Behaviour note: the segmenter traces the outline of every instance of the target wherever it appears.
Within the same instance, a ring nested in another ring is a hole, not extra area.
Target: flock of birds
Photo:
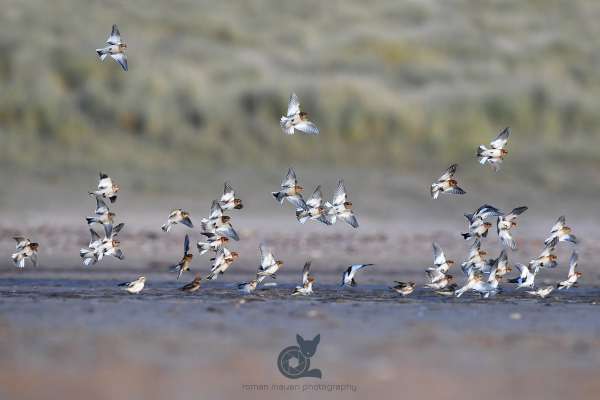
[[[433,243],[434,263],[424,271],[427,281],[424,286],[439,295],[460,297],[467,292],[477,292],[485,299],[502,291],[500,284],[512,268],[509,263],[507,249],[517,250],[517,243],[510,231],[517,226],[517,220],[528,208],[524,206],[518,207],[507,214],[492,205],[484,204],[472,213],[465,215],[468,222],[468,231],[462,234],[464,240],[473,240],[467,259],[460,265],[465,280],[460,288],[449,271],[456,262],[447,259],[439,244]],[[225,273],[239,257],[238,253],[227,248],[231,242],[241,240],[233,227],[229,211],[243,209],[242,200],[236,197],[233,187],[226,181],[222,196],[211,203],[209,216],[200,220],[200,233],[206,238],[195,245],[200,256],[210,252],[212,265],[210,272],[204,278],[197,273],[193,280],[179,289],[185,292],[194,292],[200,289],[202,280],[214,280]],[[277,191],[271,193],[274,199],[282,205],[285,200],[294,207],[297,219],[302,225],[310,220],[333,226],[340,219],[356,229],[359,225],[343,181],[339,181],[331,202],[325,201],[319,185],[306,201],[302,194],[304,189],[299,183],[294,169],[290,168]],[[119,188],[108,175],[101,172],[96,190],[90,192],[97,202],[94,215],[86,218],[91,237],[88,246],[79,250],[84,266],[91,266],[102,261],[105,256],[112,256],[120,260],[125,259],[118,237],[125,223],[116,223],[116,214],[107,206],[116,202]],[[535,278],[541,270],[558,267],[555,251],[560,242],[578,243],[563,215],[553,226],[540,255],[525,264],[515,264],[520,276],[507,280],[518,288],[526,288],[529,294],[543,298],[549,295],[555,287],[559,290],[575,287],[582,272],[577,271],[578,252],[572,251],[567,278],[553,286],[536,287]],[[297,131],[310,135],[319,135],[319,129],[300,108],[300,103],[296,93],[291,93],[286,114],[280,118],[280,126],[284,133],[291,135]],[[259,247],[260,263],[253,279],[236,285],[241,293],[250,294],[267,278],[275,279],[284,262],[275,258],[270,248],[262,243]],[[504,128],[488,146],[480,145],[476,154],[480,164],[490,166],[497,173],[508,152],[505,148],[511,133],[510,128]],[[123,42],[117,25],[113,25],[105,47],[95,50],[101,61],[110,56],[127,72],[128,66],[126,54],[127,44]],[[431,198],[436,199],[442,194],[466,195],[455,178],[458,164],[452,164],[430,187]],[[17,267],[24,268],[27,259],[36,267],[38,260],[39,244],[21,236],[15,236],[16,251],[11,257]],[[492,224],[488,218],[496,218],[497,235],[504,248],[496,259],[486,259],[487,252],[482,249],[482,241],[487,238]],[[178,281],[184,273],[190,271],[194,255],[190,250],[190,237],[186,234],[183,245],[183,255],[180,261],[170,268]],[[181,209],[173,209],[161,229],[168,234],[178,223],[194,230],[190,213]],[[311,261],[303,266],[301,284],[292,291],[291,295],[312,295],[315,278],[310,272]],[[357,285],[355,277],[358,272],[374,264],[353,264],[343,272],[341,286],[352,287]],[[403,296],[412,294],[417,286],[415,282],[396,281],[391,289]],[[137,294],[144,290],[146,278],[141,276],[137,280],[120,284],[128,293]],[[102,236],[96,229],[102,227]]]

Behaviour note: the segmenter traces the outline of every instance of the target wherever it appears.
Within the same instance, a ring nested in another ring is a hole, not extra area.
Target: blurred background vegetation
[[[575,178],[593,188],[600,186],[600,111],[600,2],[581,0],[511,0],[501,1],[423,0],[191,1],[1,0],[0,21],[0,166],[6,175],[16,173],[34,176],[103,170],[151,174],[183,171],[256,168],[282,175],[281,168],[290,164],[335,169],[364,169],[402,174],[438,174],[452,162],[468,162],[476,170],[475,149],[493,138],[505,125],[513,128],[506,173],[559,190],[574,185]],[[285,136],[277,126],[291,91],[297,91],[303,107],[322,130],[320,137]],[[93,49],[103,46],[112,24],[118,23],[124,40],[129,44],[129,72],[124,72],[111,60],[100,63]]]

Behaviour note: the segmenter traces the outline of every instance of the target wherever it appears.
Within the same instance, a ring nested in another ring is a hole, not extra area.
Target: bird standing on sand
[[[437,199],[440,193],[446,193],[453,194],[462,195],[466,193],[463,189],[458,186],[458,182],[454,178],[457,168],[458,164],[453,164],[442,174],[438,180],[431,185],[430,192],[432,198]]]
[[[503,215],[498,216],[497,223],[497,232],[500,239],[503,245],[513,250],[517,249],[516,241],[515,241],[510,232],[512,228],[517,226],[516,218],[529,208],[525,206],[514,208],[509,214],[503,216]]]
[[[200,274],[196,274],[195,277],[192,282],[188,283],[179,289],[184,292],[191,293],[196,291],[200,288],[201,284],[201,278]]]
[[[507,127],[499,133],[497,137],[491,142],[491,148],[487,149],[485,145],[480,145],[477,151],[477,156],[480,164],[484,165],[489,164],[495,171],[499,170],[500,166],[508,152],[504,147],[505,147],[511,132],[510,128]]]
[[[578,263],[578,253],[574,250],[570,259],[569,266],[570,264],[567,280],[562,281],[557,284],[558,290],[567,289],[567,290],[573,287],[577,287],[578,278],[582,276],[582,273],[576,270]]]
[[[285,133],[289,135],[293,135],[296,129],[297,130],[310,135],[319,135],[319,130],[315,124],[308,119],[308,114],[300,110],[300,105],[299,100],[296,94],[292,92],[288,103],[288,107],[286,115],[280,118],[280,126]]]
[[[120,33],[118,28],[116,24],[113,24],[111,33],[106,42],[108,45],[103,48],[96,49],[96,53],[102,62],[109,54],[126,72],[128,69],[128,65],[127,58],[125,52],[127,48],[127,44],[122,41]]]
[[[219,201],[219,205],[223,211],[231,210],[234,209],[238,210],[243,208],[242,200],[235,197],[235,192],[229,182],[224,182],[224,189],[223,194]]]
[[[373,266],[375,264],[353,264],[346,269],[343,274],[341,286],[349,287],[353,287],[357,285],[356,281],[355,281],[354,277],[356,273],[364,268],[369,266]]]
[[[328,210],[329,219],[332,224],[336,223],[338,218],[347,223],[354,228],[358,228],[359,226],[357,219],[353,211],[353,203],[348,200],[347,192],[343,180],[339,181],[331,203],[326,203],[325,206]]]
[[[38,264],[38,256],[39,244],[31,241],[23,236],[18,236],[13,238],[16,242],[16,252],[11,255],[12,260],[18,268],[24,268],[25,266],[26,259],[29,259],[35,268]]]
[[[281,184],[281,190],[276,192],[272,192],[273,197],[282,205],[284,199],[286,199],[297,209],[304,209],[307,207],[302,196],[303,187],[299,185],[297,179],[296,174],[293,168],[289,168],[286,176],[283,180]]]
[[[410,295],[414,291],[416,286],[415,282],[409,282],[395,281],[394,280],[395,284],[391,289],[395,291],[404,297]]]
[[[190,236],[186,235],[184,241],[184,254],[181,260],[175,265],[170,268],[170,272],[177,272],[177,281],[181,277],[182,273],[189,270],[193,259],[193,254],[189,252],[190,244],[189,237]]]
[[[572,234],[572,229],[566,225],[566,220],[565,216],[560,216],[554,226],[551,229],[551,234],[545,241],[545,246],[552,242],[553,239],[557,238],[559,242],[567,241],[573,244],[577,244],[578,242],[577,238]]]
[[[122,287],[129,293],[132,294],[136,294],[140,293],[143,289],[145,285],[145,282],[146,278],[142,276],[135,280],[136,281],[122,283],[117,286]]]
[[[165,232],[169,232],[173,225],[180,223],[190,228],[194,228],[191,218],[190,214],[188,212],[181,209],[173,209],[169,215],[167,222],[160,228]]]
[[[302,286],[296,286],[291,295],[312,295],[313,293],[312,287],[316,279],[310,275],[311,260],[304,264],[302,275]]]
[[[119,186],[113,183],[112,179],[108,175],[104,173],[100,172],[99,175],[99,182],[96,190],[89,193],[92,195],[98,196],[109,199],[111,203],[115,202],[117,198],[117,193],[119,190]]]

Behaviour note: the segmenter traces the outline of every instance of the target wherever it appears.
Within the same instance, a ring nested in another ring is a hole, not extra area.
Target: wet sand
[[[345,230],[323,230],[316,224],[292,230],[274,228],[265,233],[249,223],[240,232],[243,240],[231,246],[243,255],[224,276],[189,295],[176,290],[194,277],[190,271],[177,281],[167,268],[181,257],[182,229],[167,235],[131,224],[121,237],[127,258],[122,262],[110,259],[89,269],[82,266],[75,250],[87,242],[85,226],[61,227],[58,231],[42,226],[28,228],[46,247],[39,267],[18,270],[6,260],[0,267],[0,398],[173,399],[206,398],[360,398],[380,396],[453,399],[460,398],[592,399],[600,390],[600,278],[592,259],[600,244],[589,239],[579,245],[582,285],[569,291],[553,292],[547,300],[536,299],[506,284],[504,292],[488,300],[468,293],[460,299],[440,297],[423,288],[423,271],[431,261],[431,240],[438,241],[452,258],[460,262],[468,246],[452,229],[433,229],[427,224],[409,233],[379,223],[377,229]],[[295,345],[298,332],[307,340],[320,333],[321,340],[310,367],[322,369],[323,378],[286,379],[276,368],[277,355],[284,347]],[[258,263],[258,243],[262,241],[269,243],[286,263],[274,284],[248,296],[239,296],[234,284],[251,279]],[[509,255],[512,264],[539,254],[542,237],[523,226],[518,236],[520,250]],[[316,281],[314,297],[290,297],[290,293],[299,280],[302,263],[311,257]],[[357,275],[358,288],[341,290],[337,287],[343,270],[351,262],[376,262],[376,266]],[[541,274],[541,284],[552,284],[564,278],[570,247],[560,244],[558,268]],[[147,288],[139,295],[129,295],[118,288],[117,283],[134,279],[141,275],[148,277]],[[405,299],[387,288],[395,280],[415,280],[419,289]],[[206,273],[210,267],[208,257],[195,255],[193,271]],[[8,254],[11,250],[10,227],[3,226],[0,247]],[[591,233],[596,227],[579,222],[578,232]],[[493,256],[499,250],[495,239],[485,244]]]

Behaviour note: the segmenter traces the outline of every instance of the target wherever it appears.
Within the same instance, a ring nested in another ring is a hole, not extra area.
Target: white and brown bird
[[[332,222],[329,219],[327,210],[324,203],[320,185],[317,187],[309,199],[305,203],[305,208],[298,208],[296,211],[296,216],[298,221],[302,224],[309,220],[315,220],[323,223],[330,226]]]
[[[455,263],[453,260],[447,259],[442,249],[437,243],[433,242],[432,245],[434,257],[434,265],[426,270],[432,272],[431,276],[432,274],[435,278],[431,280],[434,281],[438,278],[441,279]]]
[[[239,258],[239,254],[236,252],[232,252],[223,246],[217,253],[215,257],[210,260],[214,262],[210,273],[206,278],[208,280],[214,280],[218,278],[218,276],[223,275],[226,271],[233,263],[233,262]]]
[[[127,57],[125,51],[127,48],[127,44],[122,41],[120,33],[118,28],[116,24],[113,24],[111,33],[106,41],[107,45],[103,48],[96,49],[96,53],[102,62],[108,55],[112,58],[126,71],[128,70],[128,66]]]
[[[529,208],[525,206],[521,206],[514,209],[508,214],[498,216],[497,223],[497,232],[500,239],[503,245],[512,249],[512,250],[516,250],[517,246],[515,241],[510,231],[513,228],[517,226],[516,218]]]
[[[310,274],[311,261],[307,261],[304,265],[302,275],[302,286],[296,286],[291,295],[312,295],[313,291],[312,287],[316,279],[312,276]]]
[[[442,276],[434,272],[430,271],[426,271],[426,274],[430,282],[423,286],[430,289],[437,290],[443,289],[450,285],[453,281],[453,276],[448,274],[442,274]]]
[[[560,216],[554,225],[551,229],[551,235],[543,242],[547,245],[552,242],[553,239],[557,238],[559,242],[565,241],[574,244],[578,244],[578,239],[572,233],[572,228],[566,225],[566,220],[565,216]]]
[[[128,293],[133,294],[138,294],[144,289],[145,283],[146,278],[142,276],[137,279],[133,281],[129,282],[125,282],[118,285],[119,287],[123,287]]]
[[[556,246],[558,243],[558,237],[556,237],[547,243],[541,254],[536,258],[532,259],[529,263],[530,268],[536,269],[543,268],[555,268],[557,265],[557,256],[554,254]]]
[[[511,279],[508,282],[517,284],[517,289],[522,288],[533,288],[535,285],[535,278],[539,270],[540,269],[534,268],[530,268],[530,266],[516,263],[515,266],[518,269],[520,273],[519,277]]]
[[[239,240],[239,236],[231,224],[231,217],[223,214],[223,210],[220,206],[218,201],[214,200],[212,203],[209,217],[201,219],[201,230],[202,234],[216,234],[222,236],[226,236],[231,239],[238,241]]]
[[[94,229],[90,229],[91,238],[88,247],[80,249],[80,255],[83,260],[84,265],[88,266],[94,264],[103,259],[104,255],[112,255],[123,260],[124,256],[119,246],[121,242],[115,241],[116,238],[124,226],[124,222],[113,227],[111,224],[104,224],[104,231],[105,235],[102,239]]]
[[[430,190],[431,197],[434,199],[437,199],[440,193],[446,193],[453,194],[462,195],[466,193],[463,189],[458,186],[458,182],[454,178],[458,165],[453,163],[439,178],[436,182],[432,183]]]
[[[504,277],[507,273],[512,272],[512,268],[508,260],[508,255],[506,249],[503,249],[497,259],[493,259],[488,261],[488,265],[490,270],[494,270],[497,277]]]
[[[196,291],[200,289],[201,283],[202,278],[201,278],[200,274],[196,274],[194,279],[189,283],[180,288],[180,290],[184,292],[191,293]]]
[[[115,202],[117,198],[117,193],[120,189],[118,185],[116,185],[108,175],[104,173],[100,172],[99,175],[99,182],[96,190],[89,193],[92,195],[98,196],[109,199],[111,203]]]
[[[224,182],[224,189],[223,194],[219,201],[219,205],[223,211],[226,211],[234,209],[238,210],[243,208],[243,204],[241,199],[235,197],[235,192],[233,188],[229,182]]]
[[[307,207],[302,196],[303,187],[299,185],[297,179],[296,174],[293,168],[289,168],[287,173],[281,184],[281,190],[276,192],[272,192],[273,197],[281,204],[283,203],[284,199],[286,199],[297,209],[304,209]]]
[[[357,285],[357,284],[354,278],[357,272],[368,266],[372,266],[375,264],[353,264],[346,269],[343,274],[342,279],[341,286],[349,287],[353,287]]]
[[[327,212],[329,221],[333,224],[337,221],[338,218],[344,221],[354,228],[358,228],[359,224],[353,210],[353,203],[349,201],[345,185],[343,180],[339,180],[337,188],[333,196],[332,203],[326,203],[325,206],[328,210]]]
[[[29,259],[34,267],[38,265],[38,256],[39,244],[35,242],[32,242],[28,239],[22,236],[17,236],[13,238],[16,242],[16,252],[11,255],[12,260],[18,268],[24,268],[26,260]]]
[[[415,282],[409,282],[395,281],[395,285],[390,288],[404,297],[409,295],[414,292],[416,286]]]
[[[186,235],[184,241],[184,253],[182,259],[174,266],[170,267],[170,272],[177,272],[177,281],[185,271],[189,271],[193,259],[193,255],[190,251],[190,242],[189,237],[190,236]]]
[[[576,270],[578,263],[578,253],[574,250],[570,259],[568,276],[566,280],[562,281],[557,284],[557,288],[560,290],[565,289],[569,289],[572,287],[577,287],[578,278],[582,276],[582,273]]]
[[[491,147],[489,148],[483,145],[480,145],[477,151],[477,156],[480,164],[484,165],[489,164],[495,171],[499,170],[500,166],[508,152],[505,148],[506,144],[511,133],[511,129],[507,127],[499,133],[497,137],[490,143]]]
[[[272,253],[272,250],[264,244],[259,245],[260,257],[260,264],[257,273],[257,279],[259,283],[263,281],[266,277],[270,277],[275,279],[280,268],[283,266],[284,262],[280,260],[276,260]]]
[[[174,225],[180,223],[190,228],[194,228],[191,218],[190,213],[179,208],[171,211],[169,215],[166,223],[161,226],[161,229],[165,232],[169,232]]]
[[[311,135],[319,135],[319,130],[315,124],[308,119],[308,114],[300,110],[300,103],[296,94],[292,93],[288,102],[288,106],[286,115],[280,118],[280,125],[282,129],[286,134],[291,135],[295,133],[295,130]]]
[[[492,225],[490,222],[484,221],[489,217],[504,215],[502,211],[495,207],[487,204],[484,204],[477,209],[473,214],[463,214],[469,223],[469,232],[461,234],[465,240],[472,238],[483,238],[487,237],[488,232]]]
[[[466,261],[461,264],[462,270],[466,276],[470,276],[472,272],[477,271],[483,271],[487,263],[485,257],[487,254],[487,252],[481,249],[481,243],[480,239],[476,239],[470,247],[469,254]]]
[[[526,291],[528,294],[542,298],[542,299],[547,297],[554,289],[554,286],[545,286],[547,287],[540,288],[536,290],[532,291]]]

